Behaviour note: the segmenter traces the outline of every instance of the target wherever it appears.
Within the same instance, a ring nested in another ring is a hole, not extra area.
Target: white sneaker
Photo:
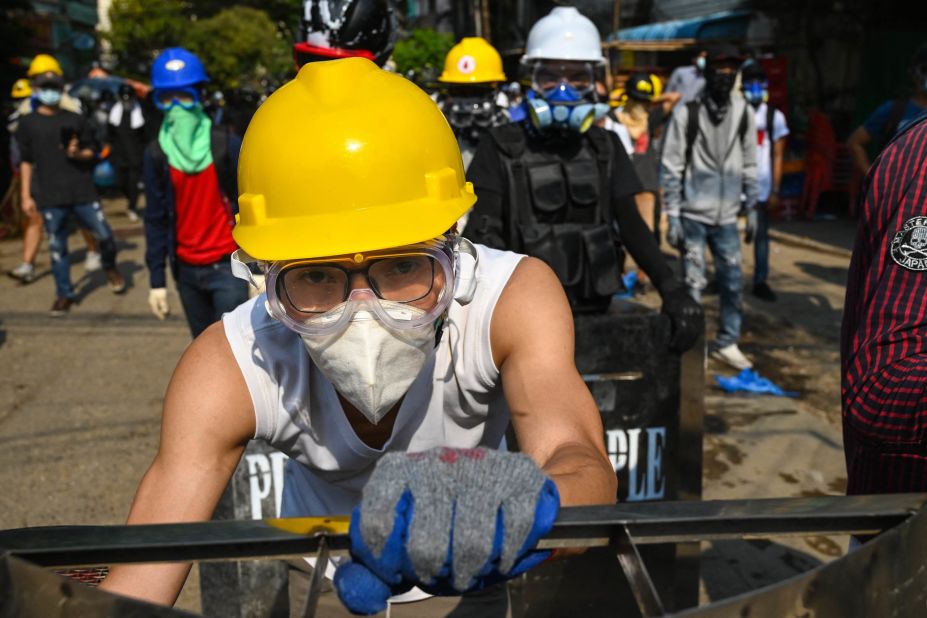
[[[25,284],[31,283],[35,278],[35,269],[33,265],[25,262],[8,272],[9,276]]]
[[[100,253],[92,251],[88,251],[85,258],[84,267],[85,271],[92,272],[102,269],[102,257]]]
[[[730,345],[714,350],[711,354],[712,357],[725,363],[738,370],[749,369],[753,367],[753,363],[742,353],[736,344],[730,344]]]

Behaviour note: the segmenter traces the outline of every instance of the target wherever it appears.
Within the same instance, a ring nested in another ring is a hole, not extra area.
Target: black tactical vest
[[[535,150],[527,147],[525,132],[521,125],[511,124],[490,130],[505,169],[508,203],[503,224],[508,249],[542,259],[554,270],[564,287],[574,311],[600,310],[607,306],[613,294],[623,289],[620,274],[624,257],[612,211],[610,174],[613,154],[611,141],[605,131],[593,129],[582,137],[581,146],[567,154],[557,149]]]

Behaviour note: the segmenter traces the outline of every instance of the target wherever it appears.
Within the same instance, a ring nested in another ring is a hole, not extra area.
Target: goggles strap
[[[230,256],[232,275],[247,282],[253,287],[257,289],[260,287],[255,279],[251,270],[248,264],[254,264],[259,261],[248,254],[242,249],[238,249]]]
[[[462,237],[457,240],[457,246],[455,251],[457,271],[455,277],[454,300],[460,304],[465,305],[471,302],[476,290],[477,280],[476,276],[478,265],[478,253],[472,242]]]

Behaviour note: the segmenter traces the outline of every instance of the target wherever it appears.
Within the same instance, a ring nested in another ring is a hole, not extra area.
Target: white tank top
[[[264,440],[290,457],[286,467],[281,516],[316,516],[349,513],[359,501],[361,491],[378,459],[387,451],[422,451],[436,446],[501,448],[509,418],[498,369],[493,362],[490,339],[490,323],[498,298],[523,255],[478,246],[477,283],[472,301],[465,305],[452,302],[436,353],[418,376],[403,399],[391,435],[381,450],[369,447],[358,438],[347,419],[334,388],[312,362],[299,336],[269,316],[264,305],[266,297],[262,294],[223,316],[226,336],[246,382],[255,411],[256,429],[254,438]]]

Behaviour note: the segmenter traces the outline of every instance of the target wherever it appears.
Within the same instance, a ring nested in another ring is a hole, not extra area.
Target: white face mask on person
[[[406,393],[435,351],[436,324],[405,330],[389,329],[368,312],[358,312],[344,331],[329,335],[299,335],[312,360],[339,393],[360,411],[368,421],[376,425]]]
[[[43,105],[53,107],[59,105],[62,97],[62,91],[58,89],[47,88],[38,88],[36,95],[37,100]]]

